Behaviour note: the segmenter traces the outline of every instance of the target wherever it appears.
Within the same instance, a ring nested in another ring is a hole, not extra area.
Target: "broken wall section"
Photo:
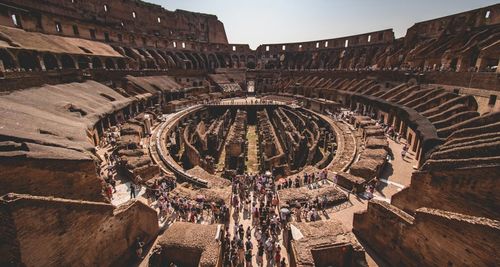
[[[0,266],[72,266],[76,265],[85,266],[122,266],[128,263],[133,253],[137,238],[147,243],[153,240],[159,229],[157,215],[155,211],[139,201],[131,201],[117,208],[109,204],[96,202],[79,201],[24,195],[10,194],[2,197],[0,205],[2,225],[0,233],[2,244],[9,244],[0,246]]]
[[[245,170],[245,162],[247,151],[246,152],[247,144],[246,136],[247,126],[247,112],[242,110],[238,110],[235,116],[234,122],[229,132],[225,147],[225,175],[243,174]]]
[[[418,209],[413,217],[396,207],[381,201],[370,201],[366,212],[354,213],[353,231],[362,239],[368,242],[372,248],[390,264],[394,266],[495,266],[500,259],[496,252],[497,246],[500,242],[500,222],[482,217],[475,217],[436,209],[422,208]]]

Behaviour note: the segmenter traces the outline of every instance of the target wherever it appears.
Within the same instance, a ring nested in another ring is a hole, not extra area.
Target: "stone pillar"
[[[497,66],[496,73],[500,73],[500,58],[499,58]]]
[[[46,69],[43,59],[38,55],[36,56],[35,56],[38,61],[42,71],[46,71]],[[61,65],[58,59],[57,59],[59,67],[60,69],[61,67]]]
[[[58,65],[58,69],[61,70],[63,69],[62,63],[60,59],[60,57],[56,56],[57,63]]]
[[[3,77],[5,72],[5,68],[2,60],[0,58],[0,77]]]

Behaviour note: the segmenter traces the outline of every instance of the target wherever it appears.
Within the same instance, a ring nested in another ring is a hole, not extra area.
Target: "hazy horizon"
[[[256,0],[252,1],[218,0],[211,1],[205,0],[144,0],[153,3],[158,4],[171,11],[179,9],[216,15],[224,24],[229,43],[240,44],[249,44],[252,49],[263,43],[279,43],[302,42],[340,37],[393,28],[396,38],[405,36],[407,29],[417,22],[423,21],[496,4],[496,1],[484,0],[443,0],[437,1],[425,0],[415,1],[381,0],[377,1],[363,0],[342,1],[332,0],[312,0],[308,1],[292,0]]]

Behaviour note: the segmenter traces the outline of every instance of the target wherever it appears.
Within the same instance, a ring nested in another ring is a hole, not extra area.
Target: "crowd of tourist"
[[[182,196],[172,191],[176,186],[176,182],[174,178],[162,177],[154,182],[153,186],[147,187],[147,195],[154,207],[158,209],[160,222],[164,222],[171,223],[176,221],[180,221],[196,223],[201,223],[205,222],[210,223],[223,223],[229,220],[229,207],[224,203],[218,203],[206,201],[204,195],[198,195],[195,199]]]
[[[113,193],[116,193],[116,184],[117,186],[116,178],[118,170],[118,166],[123,164],[117,155],[113,153],[104,153],[105,165],[104,170],[99,166],[98,170],[100,174],[104,181],[104,190],[108,199],[113,200]]]
[[[314,172],[310,173],[304,172],[302,178],[298,175],[293,179],[289,176],[287,180],[283,178],[278,181],[276,186],[278,190],[290,188],[298,188],[302,186],[307,186],[311,189],[313,189],[318,186],[319,186],[320,182],[324,184],[327,178],[327,172],[328,171],[324,170],[320,172]]]
[[[252,266],[252,259],[255,257],[258,266],[264,266],[265,261],[267,266],[286,266],[286,261],[281,251],[279,235],[284,226],[289,219],[289,214],[278,213],[279,203],[274,178],[270,175],[243,175],[234,177],[232,183],[232,194],[231,205],[233,209],[233,222],[232,229],[226,228],[226,235],[223,244],[225,253],[223,258],[224,266]],[[251,219],[251,225],[245,229],[240,220],[241,212],[243,220],[247,219]],[[252,237],[255,239],[256,247],[252,241]]]

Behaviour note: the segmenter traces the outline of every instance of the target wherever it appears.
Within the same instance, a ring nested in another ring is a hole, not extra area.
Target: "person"
[[[112,185],[108,183],[106,185],[106,192],[107,196],[111,201],[113,198],[113,194]]]
[[[245,256],[246,266],[248,267],[252,266],[252,250],[250,249],[245,252]]]
[[[136,252],[135,250],[137,258],[142,259],[144,258],[142,254],[143,254],[143,250],[144,242],[140,241],[140,240],[139,236],[136,240]]]
[[[280,267],[286,267],[286,261],[285,257],[283,257],[280,263]]]
[[[116,193],[116,180],[112,177],[109,178],[109,183],[112,187],[113,191],[113,193]]]
[[[256,258],[257,264],[259,267],[263,266],[263,259],[264,249],[262,245],[259,245]]]
[[[239,266],[243,266],[245,259],[245,253],[244,249],[241,238],[238,243],[238,262]]]
[[[250,250],[251,250],[253,249],[253,245],[250,238],[247,238],[247,241],[245,243],[245,247],[247,251]]]
[[[132,181],[130,184],[130,199],[135,198],[135,196],[136,198],[135,185]]]
[[[281,257],[280,251],[280,247],[278,245],[275,253],[275,261],[276,265],[278,265],[280,261]]]
[[[374,185],[370,185],[369,188],[370,195],[369,193],[370,197],[371,200],[374,196],[373,193],[374,195]]]

